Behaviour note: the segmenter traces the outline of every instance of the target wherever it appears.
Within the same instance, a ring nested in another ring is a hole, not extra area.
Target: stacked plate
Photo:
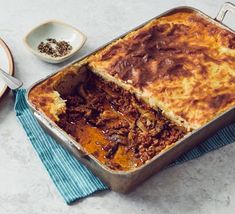
[[[5,71],[11,75],[13,75],[14,68],[13,63],[13,58],[9,49],[6,44],[5,44],[3,40],[0,39],[0,68],[1,68]],[[0,100],[3,95],[7,88],[7,87],[3,80],[0,79]]]

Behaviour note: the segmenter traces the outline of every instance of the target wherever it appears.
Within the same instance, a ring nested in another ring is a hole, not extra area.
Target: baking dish
[[[191,148],[205,139],[220,128],[229,123],[234,121],[234,108],[227,111],[215,118],[207,124],[196,130],[187,134],[180,140],[171,147],[158,155],[145,164],[135,169],[125,172],[111,170],[106,167],[95,160],[95,158],[90,155],[84,153],[83,149],[78,147],[74,139],[73,139],[63,131],[52,121],[41,112],[35,109],[35,106],[27,99],[29,104],[32,108],[35,115],[39,121],[50,133],[76,156],[81,161],[87,166],[97,175],[108,185],[115,191],[121,192],[125,192],[131,189],[151,175],[155,173],[164,167],[184,152]],[[224,14],[229,10],[234,9],[233,5],[227,2],[222,8],[218,16],[217,17],[217,21],[215,21],[196,9],[186,7],[182,7],[171,10],[159,16],[154,18],[155,19],[160,17],[169,14],[181,11],[195,11],[203,17],[221,28],[229,29],[218,22],[218,21],[222,21]],[[28,91],[27,98],[30,92],[35,86],[40,84],[47,79],[51,78],[54,74],[46,78],[33,85]],[[79,60],[76,61],[76,63],[84,61],[89,55],[88,55]],[[149,21],[141,25],[137,29],[145,25]],[[91,55],[100,50],[98,49],[90,55]],[[122,35],[121,38],[126,35]],[[69,68],[69,66],[65,67]]]

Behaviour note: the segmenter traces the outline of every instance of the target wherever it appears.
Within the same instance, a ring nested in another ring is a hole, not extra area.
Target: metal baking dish
[[[46,80],[63,69],[73,64],[82,60],[98,51],[117,39],[121,38],[130,32],[143,26],[152,19],[134,29],[113,40],[90,54],[83,57],[70,64],[58,71],[34,84],[28,89],[26,98],[29,105],[33,111],[35,116],[44,129],[48,132],[63,146],[67,149],[80,161],[89,168],[106,184],[113,190],[119,192],[126,192],[132,189],[149,177],[165,167],[178,157],[204,140],[221,128],[235,121],[235,107],[225,112],[208,123],[201,128],[187,134],[184,138],[180,140],[173,146],[167,150],[164,151],[140,167],[130,171],[115,171],[110,169],[103,165],[91,155],[84,153],[83,149],[79,147],[72,137],[67,134],[45,115],[37,110],[34,107],[28,98],[29,93],[32,88]],[[224,28],[234,33],[234,31],[230,29],[222,23],[223,19],[228,11],[232,11],[235,12],[235,5],[229,3],[225,3],[220,10],[215,20],[198,10],[190,7],[180,7],[172,9],[154,18],[153,19],[178,11],[194,11],[198,13],[203,17],[219,27]]]

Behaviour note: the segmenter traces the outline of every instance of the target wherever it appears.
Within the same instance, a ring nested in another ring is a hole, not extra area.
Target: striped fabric
[[[21,123],[26,133],[36,152],[44,165],[57,188],[67,204],[71,204],[74,201],[87,196],[97,191],[109,189],[105,185],[77,160],[59,145],[56,141],[43,131],[34,117],[27,105],[25,98],[25,89],[21,89],[16,92],[16,98],[15,107],[16,115]],[[196,158],[206,153],[231,143],[235,142],[235,123],[221,130],[215,135],[187,153],[183,155],[170,165],[171,166]]]
[[[25,89],[21,89],[16,92],[16,98],[15,107],[16,115],[20,121],[26,133],[36,152],[44,165],[57,188],[67,204],[70,204],[76,200],[87,196],[97,191],[102,190],[108,189],[106,185],[105,185],[96,177],[85,167],[81,164],[71,155],[58,144],[57,144],[55,140],[45,133],[36,120],[27,105],[25,98]]]

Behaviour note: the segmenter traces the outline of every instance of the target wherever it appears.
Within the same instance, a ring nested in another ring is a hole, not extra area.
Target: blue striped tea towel
[[[109,189],[105,184],[104,184],[76,159],[65,150],[51,137],[46,133],[43,130],[38,123],[27,105],[25,98],[25,89],[21,89],[16,92],[15,111],[16,115],[21,123],[28,137],[39,157],[44,165],[57,188],[68,205],[79,199],[87,196],[97,191]],[[231,143],[235,142],[235,123],[221,130],[215,135],[179,158],[173,163],[171,165],[179,164],[198,157],[206,153]]]

